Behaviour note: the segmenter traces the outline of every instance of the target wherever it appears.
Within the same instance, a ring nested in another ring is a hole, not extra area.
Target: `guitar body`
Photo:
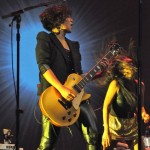
[[[73,90],[73,92],[77,94],[77,97],[70,102],[69,102],[63,98],[59,92],[52,86],[46,89],[41,95],[39,101],[39,105],[43,115],[47,116],[48,117],[50,122],[55,125],[58,126],[69,126],[76,122],[79,116],[80,112],[80,103],[85,100],[89,98],[92,95],[84,93],[84,92],[83,88],[79,93],[73,89],[73,86],[77,84],[82,78],[80,75],[76,74],[70,74],[67,79],[67,80],[64,85],[69,88]]]

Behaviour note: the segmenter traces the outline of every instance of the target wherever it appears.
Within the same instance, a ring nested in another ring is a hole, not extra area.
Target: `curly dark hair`
[[[119,55],[115,57],[112,61],[110,65],[108,65],[108,67],[106,71],[101,73],[101,78],[98,79],[98,84],[101,86],[105,86],[106,84],[106,86],[114,79],[118,80],[123,79],[124,79],[124,75],[123,75],[121,70],[125,67],[127,66],[130,67],[133,72],[132,80],[136,79],[137,77],[137,65],[135,61],[131,58],[129,56],[123,55]]]
[[[133,59],[127,56],[123,55],[119,55],[113,60],[111,65],[109,65],[107,70],[102,76],[99,80],[98,82],[100,86],[104,86],[108,87],[111,81],[115,79],[118,83],[120,87],[120,90],[124,96],[127,101],[127,103],[131,106],[136,106],[136,97],[127,87],[126,89],[126,85],[131,85],[130,88],[131,86],[133,91],[135,87],[134,86],[137,73],[137,69],[136,64]],[[132,79],[130,80],[124,77],[123,73],[120,71],[126,67],[130,67],[133,73]]]
[[[124,76],[121,71],[123,68],[127,66],[130,67],[133,72],[133,76],[132,79],[135,79],[137,75],[137,66],[135,61],[131,58],[127,56],[119,56],[117,57],[116,57],[114,62],[113,62],[111,66],[108,67],[108,70],[106,74],[107,74],[106,77],[105,83],[106,81],[106,83],[112,81],[110,80],[124,78]]]
[[[55,5],[53,6],[48,8],[43,11],[39,16],[44,28],[49,31],[51,32],[53,28],[55,28],[59,29],[61,24],[64,22],[67,17],[71,16],[72,13],[70,9],[67,5]]]
[[[119,58],[116,58],[116,61],[113,67],[115,68],[113,68],[114,76],[117,75],[119,76],[117,77],[122,77],[122,73],[121,75],[118,74],[120,74],[122,69],[127,66],[131,67],[130,68],[133,72],[133,78],[134,78],[137,72],[137,69],[136,62],[134,62],[134,60],[129,57],[123,56]],[[118,70],[118,72],[115,71]]]

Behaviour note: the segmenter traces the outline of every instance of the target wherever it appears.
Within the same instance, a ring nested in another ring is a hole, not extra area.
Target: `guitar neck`
[[[79,83],[74,86],[74,89],[79,92],[84,88],[86,84],[92,80],[96,74],[96,73],[100,71],[101,72],[105,70],[106,70],[106,69],[108,65],[110,60],[114,57],[114,53],[111,51],[109,51],[95,66],[85,75]]]

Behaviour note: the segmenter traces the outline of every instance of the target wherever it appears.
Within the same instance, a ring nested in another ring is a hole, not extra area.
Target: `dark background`
[[[121,46],[127,49],[131,37],[135,40],[136,49],[138,50],[139,57],[139,61],[141,65],[141,78],[145,83],[146,88],[145,95],[145,107],[148,113],[150,113],[149,105],[150,81],[149,61],[150,57],[150,41],[149,43],[150,35],[150,8],[149,10],[150,0],[137,1],[139,0],[112,0],[114,1],[106,0],[82,0],[78,1],[72,0],[67,1],[73,10],[74,30],[69,36],[70,39],[79,41],[81,48],[83,72],[88,72],[96,63],[105,45],[114,35],[118,40]],[[36,94],[36,85],[38,82],[38,73],[34,55],[36,42],[36,35],[42,28],[38,16],[46,7],[40,7],[24,12],[21,16],[21,45],[20,54],[21,52],[20,65],[20,96],[19,100],[20,104],[20,109],[24,110],[20,117],[20,126],[19,141],[20,147],[22,147],[26,150],[35,150],[39,144],[41,131],[40,124],[37,122],[40,121],[40,112],[37,106],[38,98]],[[8,26],[12,19],[12,17],[4,19],[0,18],[0,93],[0,142],[3,142],[3,129],[6,128],[11,129],[14,134],[13,142],[15,139],[16,117],[16,102],[15,91],[12,72],[12,58],[11,47],[13,47],[14,66],[16,68],[16,43],[15,38],[16,30],[14,21],[13,38],[13,46],[11,43],[11,31],[9,26]],[[57,150],[77,150],[75,149],[84,150],[85,148],[85,143],[79,132],[72,125],[73,136],[71,136],[67,128],[63,128],[57,144]],[[105,95],[106,89],[99,86],[98,81],[93,81],[86,86],[86,91],[92,94],[91,102],[97,116],[99,123],[99,133],[103,132],[102,123],[102,108],[103,100]],[[46,0],[0,0],[0,15],[2,16],[21,9],[36,5],[40,3],[47,2]],[[142,135],[145,130],[145,126],[142,121]],[[16,70],[14,68],[15,78],[16,76]],[[24,33],[26,33],[26,38],[24,38]]]

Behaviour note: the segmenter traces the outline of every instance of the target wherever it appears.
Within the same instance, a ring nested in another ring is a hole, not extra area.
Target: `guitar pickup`
[[[77,91],[79,94],[81,91],[81,90],[77,85],[73,85],[75,86],[73,87],[75,91]]]
[[[66,110],[70,109],[72,105],[71,102],[67,101],[64,99],[65,100],[58,99],[58,101]]]

